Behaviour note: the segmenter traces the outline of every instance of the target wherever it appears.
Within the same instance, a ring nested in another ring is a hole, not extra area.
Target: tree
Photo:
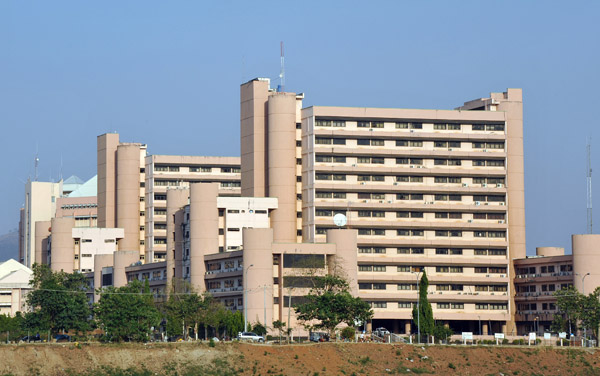
[[[198,321],[204,325],[205,329],[205,338],[208,338],[208,327],[214,327],[215,335],[218,335],[218,329],[224,322],[227,310],[225,308],[221,303],[214,299],[209,293],[203,295],[203,303],[200,310],[198,311],[199,319]]]
[[[420,330],[421,334],[429,335],[433,334],[434,326],[433,312],[431,305],[428,301],[428,278],[424,269],[418,285],[419,293],[419,304],[414,306],[412,312],[413,320]]]
[[[259,322],[257,322],[252,326],[251,331],[260,336],[264,336],[267,332],[267,330],[265,326]]]
[[[305,302],[294,307],[298,320],[303,321],[308,328],[321,329],[327,330],[331,336],[335,336],[335,329],[338,324],[345,323],[350,326],[354,326],[360,322],[365,322],[372,317],[373,313],[369,304],[357,297],[353,297],[349,290],[349,284],[344,278],[334,275],[327,275],[323,276],[314,276],[315,285],[305,297]]]
[[[598,327],[600,323],[600,304],[599,300],[600,288],[596,288],[594,292],[586,296],[582,294],[579,298],[579,302],[578,309],[579,307],[578,317],[582,324],[583,328],[590,329],[595,337],[598,338]]]
[[[281,341],[282,333],[286,325],[286,323],[280,320],[275,320],[277,321],[273,321],[273,327],[278,330],[279,334],[279,342],[281,345]]]
[[[242,311],[226,311],[223,322],[227,335],[231,338],[236,337],[238,333],[243,331],[244,325],[244,317]]]
[[[183,289],[177,289],[174,284],[173,292],[169,295],[169,298],[165,305],[165,310],[167,321],[167,329],[169,333],[183,335],[186,340],[190,329],[193,328],[197,338],[197,331],[199,323],[199,312],[202,308],[204,304],[204,299],[188,287]]]
[[[80,273],[53,272],[47,265],[33,264],[33,277],[30,283],[32,289],[27,296],[27,304],[31,311],[25,316],[26,324],[30,329],[49,330],[54,333],[60,330],[69,331],[67,330],[86,331],[90,329],[89,319],[91,312],[86,293],[88,287],[86,277]]]
[[[446,339],[451,336],[452,336],[453,332],[452,329],[438,322],[439,323],[436,323],[433,329],[433,336],[441,341],[442,339]]]
[[[557,299],[557,303],[558,313],[562,315],[568,324],[568,326],[569,334],[572,335],[577,328],[577,321],[579,317],[580,308],[579,308],[582,296],[573,286],[566,288],[564,288],[554,293]],[[558,326],[560,319],[556,317],[560,315],[555,315],[554,326]]]
[[[8,315],[0,314],[0,336],[4,336],[2,341],[10,341],[11,339],[16,340],[21,337],[23,324],[23,317],[20,312],[16,312],[14,318]]]
[[[151,333],[152,327],[157,326],[160,322],[160,315],[154,304],[153,297],[150,291],[147,279],[143,285],[139,280],[134,280],[127,285],[119,288],[109,287],[97,292],[101,295],[100,299],[95,308],[96,316],[101,328],[105,331],[104,340],[111,341],[146,341]]]

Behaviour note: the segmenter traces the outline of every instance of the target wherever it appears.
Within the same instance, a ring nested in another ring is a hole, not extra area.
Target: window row
[[[201,166],[188,166],[189,172],[213,172],[213,169],[220,169],[214,172],[231,173],[241,173],[241,167],[225,167]],[[154,171],[159,172],[180,172],[180,166],[154,165]]]
[[[487,124],[477,123],[471,125],[471,129],[475,131],[504,131],[504,124]],[[346,120],[338,120],[316,119],[315,122],[315,126],[322,127],[346,127]],[[462,123],[451,123],[445,122],[441,123],[433,122],[433,130],[462,130]],[[356,123],[357,128],[379,128],[381,129],[385,127],[385,123],[382,121],[371,121],[363,120]],[[395,129],[423,129],[423,122],[395,122]]]
[[[474,267],[474,273],[485,274],[506,274],[507,270],[507,266],[493,266],[491,267]],[[358,271],[363,272],[388,272],[387,265],[378,265],[360,264],[358,267]],[[435,271],[438,273],[463,273],[464,266],[435,266]],[[400,266],[396,266],[396,272],[419,272],[423,270],[425,266],[398,265]],[[394,267],[390,265],[392,271]]]
[[[506,249],[474,249],[474,255],[478,256],[482,255],[499,256],[506,256],[507,252]],[[424,254],[426,250],[422,247],[397,247],[395,249],[397,254]],[[435,251],[435,255],[463,255],[463,249],[459,248],[436,248],[431,251]],[[372,253],[377,254],[387,254],[387,248],[383,247],[358,247],[358,254],[368,254]]]
[[[388,308],[388,304],[391,307],[396,304],[399,309],[403,309],[404,308],[409,309],[416,306],[417,302],[395,302],[373,301],[368,302],[372,308]],[[475,310],[508,310],[508,304],[506,303],[475,303]],[[445,302],[441,302],[437,303],[434,303],[437,309],[464,309],[465,303]]]
[[[470,144],[472,149],[495,150],[502,150],[506,147],[504,142],[469,142],[436,140],[432,141],[428,140],[406,139],[396,139],[368,138],[357,138],[356,141],[357,146],[386,146],[385,141],[393,142],[396,147],[415,147],[419,148],[423,147],[425,143],[432,142],[434,148],[453,149],[459,149]],[[315,144],[320,145],[347,145],[347,141],[354,139],[349,138],[331,137],[315,137]],[[207,171],[202,172],[210,172],[210,167]]]

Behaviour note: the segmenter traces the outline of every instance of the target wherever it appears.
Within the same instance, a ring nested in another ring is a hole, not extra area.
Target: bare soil
[[[78,346],[71,344],[28,344],[0,346],[0,375],[203,375],[306,375],[310,376],[341,375],[431,374],[447,375],[600,375],[600,352],[578,348],[458,346],[426,346],[361,343],[329,343],[282,346],[265,344],[219,343],[213,348],[201,343],[177,343],[173,344],[83,344]]]

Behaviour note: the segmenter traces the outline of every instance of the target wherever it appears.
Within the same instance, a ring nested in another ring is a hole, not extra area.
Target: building
[[[240,196],[240,161],[238,157],[177,156],[165,155],[148,155],[146,159],[145,206],[145,245],[148,253],[152,253],[153,257],[149,259],[155,262],[164,261],[166,257],[166,234],[167,190],[175,188],[189,188],[191,183],[204,182],[210,183],[215,182],[219,184],[219,196]]]
[[[514,260],[516,275],[514,282],[515,287],[516,315],[519,334],[537,331],[539,335],[549,330],[557,310],[555,292],[567,287],[575,287],[581,294],[590,295],[600,284],[600,274],[596,271],[596,267],[600,261],[600,235],[586,234],[582,235],[572,235],[572,254],[566,254],[564,248],[552,247],[536,247],[536,255]]]
[[[515,333],[515,310],[513,296],[511,258],[525,258],[525,236],[521,89],[513,89],[469,102],[454,110],[424,110],[327,107],[314,106],[300,110],[302,95],[276,92],[270,89],[268,79],[256,79],[243,84],[241,90],[241,114],[242,194],[276,197],[280,203],[270,219],[277,241],[293,241],[294,234],[302,235],[305,242],[323,242],[328,229],[334,228],[333,215],[342,212],[348,219],[348,228],[358,229],[357,272],[360,297],[372,303],[375,314],[373,322],[400,332],[411,332],[412,306],[417,299],[416,280],[419,272],[426,270],[430,281],[430,295],[435,317],[449,325],[456,331],[477,331],[477,322],[481,319],[483,333],[494,332]]]
[[[32,277],[33,273],[31,269],[13,259],[0,263],[0,315],[14,316],[18,312],[26,312],[26,297],[27,293],[30,289],[29,283]]]
[[[63,192],[67,195],[57,199],[56,214],[56,218],[71,217],[75,218],[75,227],[97,227],[97,175],[87,181],[79,185],[73,190],[67,193],[66,189],[70,187],[65,184],[63,186]]]
[[[36,261],[35,254],[36,222],[41,221],[49,221],[55,216],[57,199],[62,196],[62,181],[57,183],[49,182],[41,182],[28,180],[25,186],[25,195],[24,206],[21,212],[19,225],[20,239],[19,262],[30,268]]]

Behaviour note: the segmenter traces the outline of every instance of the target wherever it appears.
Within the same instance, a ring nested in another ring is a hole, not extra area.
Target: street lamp
[[[585,278],[591,274],[589,272],[584,275],[582,275],[578,273],[575,274],[580,277],[582,281],[582,293],[585,297]],[[586,334],[586,327],[584,327],[584,338],[587,338]]]
[[[480,337],[482,335],[481,324],[481,318],[478,314],[479,324],[479,333]]]
[[[415,274],[416,279],[417,283],[417,314],[418,318],[417,322],[418,330],[418,342],[419,344],[421,340],[420,331],[420,295],[419,297],[420,288],[419,290],[420,280],[419,278],[422,271],[422,270],[418,272],[411,271],[412,274]]]
[[[248,331],[247,330],[247,307],[248,303],[247,298],[247,290],[248,285],[247,274],[249,268],[255,265],[252,264],[250,265],[244,269],[243,275],[244,291],[244,306],[243,304],[244,312],[244,332]]]

